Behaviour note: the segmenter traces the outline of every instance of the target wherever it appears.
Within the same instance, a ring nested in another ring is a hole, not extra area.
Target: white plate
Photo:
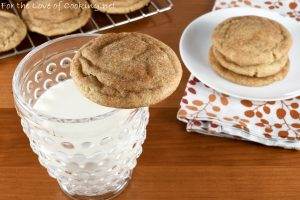
[[[183,33],[180,42],[180,53],[184,63],[191,73],[205,84],[218,91],[238,98],[243,98],[251,100],[266,101],[277,100],[281,100],[295,97],[300,95],[300,24],[290,18],[281,16],[278,13],[262,9],[248,8],[229,8],[211,12],[199,17],[188,26]],[[245,15],[254,15],[266,17],[274,20],[282,24],[291,32],[293,39],[293,45],[289,55],[291,64],[289,72],[285,79],[267,86],[261,87],[247,87],[232,83],[222,78],[215,73],[210,66],[208,58],[209,49],[212,44],[211,36],[215,27],[221,22],[228,18],[236,16],[243,16]]]

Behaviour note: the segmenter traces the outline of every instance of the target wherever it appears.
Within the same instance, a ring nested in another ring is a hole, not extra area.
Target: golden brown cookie
[[[213,52],[216,59],[223,67],[235,73],[247,76],[256,77],[264,77],[276,74],[277,73],[284,67],[288,61],[288,56],[284,56],[278,60],[270,64],[264,64],[249,66],[240,66],[226,59],[226,57],[219,52],[216,48],[212,47],[213,48]]]
[[[80,48],[72,60],[70,69],[72,78],[83,94],[92,101],[105,106],[123,108],[131,108],[147,106],[160,102],[174,92],[179,84],[182,74],[181,64],[177,56],[172,49],[160,41],[150,36],[139,33],[108,33],[99,36]]]
[[[289,62],[287,62],[286,66],[279,72],[277,74],[266,77],[251,77],[235,73],[221,66],[219,62],[216,59],[213,53],[213,52],[212,48],[209,53],[209,59],[212,67],[214,71],[227,80],[237,84],[246,86],[255,87],[263,86],[268,85],[274,82],[284,79],[288,72],[289,68]]]
[[[57,35],[70,33],[80,28],[86,24],[89,20],[91,16],[91,11],[88,4],[86,0],[30,0],[26,5],[22,12],[22,16],[25,22],[30,30],[47,36],[53,36]]]
[[[213,44],[217,50],[223,54],[230,61],[242,66],[265,64],[270,64],[287,55],[292,43],[291,35],[287,29],[277,22],[266,18],[255,16],[243,16],[239,17],[234,17],[226,20],[218,25],[215,29],[213,35]]]
[[[0,52],[8,51],[9,50],[14,48],[21,43],[21,42],[25,37],[27,33],[27,30],[25,25],[21,19],[17,16],[11,13],[4,11],[0,11]]]
[[[132,12],[137,10],[149,4],[150,0],[117,0],[119,1],[113,0],[91,0],[89,1],[93,4],[94,8],[99,10],[102,12],[114,14],[123,14]]]

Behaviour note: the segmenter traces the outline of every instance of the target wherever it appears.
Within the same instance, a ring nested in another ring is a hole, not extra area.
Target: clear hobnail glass
[[[40,113],[32,108],[37,100],[43,93],[54,85],[60,82],[71,78],[69,72],[69,65],[72,57],[81,46],[90,40],[98,36],[97,34],[78,34],[76,35],[66,36],[46,43],[36,48],[23,58],[16,69],[13,79],[13,91],[16,108],[21,119],[22,126],[25,133],[29,139],[31,148],[38,156],[39,161],[47,170],[50,176],[58,180],[59,185],[64,192],[71,197],[77,199],[108,199],[112,198],[118,194],[124,189],[131,177],[132,171],[136,165],[137,159],[142,152],[142,145],[146,137],[146,128],[149,117],[149,113],[148,108],[138,108],[131,111],[126,115],[122,115],[123,118],[117,123],[105,123],[112,117],[121,113],[123,109],[113,109],[107,113],[101,115],[78,119],[62,119]],[[55,134],[57,129],[52,129],[51,123],[63,128],[68,128],[73,131],[86,129],[81,137],[72,137],[72,133],[65,136]],[[105,127],[98,126],[99,122],[105,124]],[[98,127],[102,133],[97,135]],[[114,132],[117,128],[118,132]]]

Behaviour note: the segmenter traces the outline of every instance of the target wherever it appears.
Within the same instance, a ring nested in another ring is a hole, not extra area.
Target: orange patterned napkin
[[[268,102],[252,101],[230,97],[214,90],[206,86],[195,77],[191,76],[186,87],[185,94],[181,101],[180,108],[177,116],[179,120],[187,123],[187,130],[215,136],[244,139],[270,146],[277,146],[292,149],[296,149],[300,150],[300,97],[295,98],[282,101],[272,101]],[[298,2],[293,0],[269,0],[265,1],[257,0],[216,0],[214,9],[218,9],[230,7],[249,6],[260,8],[270,9],[291,17],[300,22],[300,12],[298,9]]]

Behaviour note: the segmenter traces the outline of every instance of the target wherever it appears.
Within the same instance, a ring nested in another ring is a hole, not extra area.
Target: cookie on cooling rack
[[[14,14],[4,11],[0,11],[0,52],[2,52],[10,50],[14,48],[21,43],[22,40],[26,37],[27,31],[26,26],[20,18]]]
[[[32,0],[27,3],[26,7],[22,10],[22,16],[29,29],[30,30],[41,34],[47,36],[52,36],[70,33],[84,26],[89,20],[91,16],[91,11],[87,1],[85,0]]]
[[[94,8],[102,12],[113,14],[124,14],[132,12],[142,8],[151,2],[149,1],[151,0],[117,0],[119,1],[111,0],[91,0],[89,1],[93,4]]]

